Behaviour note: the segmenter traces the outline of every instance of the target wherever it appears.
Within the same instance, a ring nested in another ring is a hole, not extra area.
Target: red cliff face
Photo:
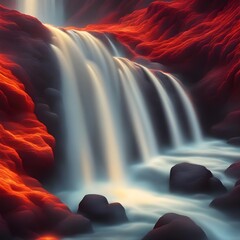
[[[193,90],[203,113],[207,114],[211,124],[219,120],[224,120],[213,128],[216,135],[231,137],[240,134],[239,124],[240,114],[240,57],[239,33],[240,25],[239,16],[240,8],[238,0],[216,0],[212,1],[194,0],[181,0],[168,2],[157,1],[144,8],[150,1],[96,1],[85,1],[82,9],[74,15],[73,20],[77,21],[89,14],[92,6],[98,7],[99,13],[94,20],[99,20],[103,23],[111,22],[111,24],[91,25],[85,28],[88,30],[113,33],[121,43],[125,44],[135,55],[139,55],[167,66],[170,71],[180,74],[186,82]],[[73,215],[68,208],[54,196],[46,191],[35,178],[39,178],[52,168],[54,140],[43,124],[39,122],[34,113],[34,104],[32,98],[36,95],[34,85],[38,85],[39,95],[49,79],[45,77],[48,70],[45,57],[49,51],[48,43],[50,39],[49,33],[40,22],[30,17],[24,16],[16,12],[0,8],[0,114],[0,204],[0,239],[13,233],[31,239],[38,237],[38,233],[43,232],[47,233],[54,230],[58,233],[72,233],[66,226],[74,221],[79,223],[80,231],[83,224],[86,228],[87,223]],[[77,0],[69,8],[73,9],[79,7]],[[136,8],[141,10],[131,11]]]
[[[205,1],[195,0],[181,1],[168,2],[162,1],[157,1],[153,3],[148,7],[134,12],[122,18],[118,24],[92,25],[87,26],[86,30],[109,32],[115,34],[118,40],[130,48],[135,54],[143,56],[153,61],[166,65],[170,71],[180,74],[190,86],[194,87],[196,99],[201,101],[198,104],[205,115],[207,114],[211,124],[222,119],[233,111],[240,108],[240,62],[239,58],[240,50],[240,23],[239,18],[240,6],[238,0]],[[215,134],[222,136],[231,137],[233,134],[226,134],[220,129]],[[234,134],[240,135],[240,132]]]
[[[80,216],[73,215],[68,208],[56,197],[45,190],[36,178],[40,178],[52,169],[54,163],[53,150],[55,143],[54,138],[48,133],[46,128],[37,118],[34,112],[34,104],[32,99],[27,92],[24,83],[31,90],[32,85],[29,74],[34,75],[35,69],[41,65],[42,58],[40,53],[42,48],[44,51],[44,42],[49,41],[49,36],[48,32],[42,24],[36,20],[30,17],[25,17],[14,11],[9,11],[0,7],[0,44],[1,48],[0,61],[0,175],[0,239],[12,239],[12,235],[21,236],[25,239],[33,239],[37,238],[39,234],[53,232],[59,235],[77,233],[88,229],[88,221]],[[77,225],[79,229],[72,229],[69,223]],[[36,78],[43,76],[36,74]]]
[[[34,113],[34,105],[28,94],[26,93],[23,85],[8,69],[16,64],[9,61],[6,56],[0,55],[0,97],[1,101],[0,110],[1,114],[0,125],[0,144],[1,148],[0,153],[1,158],[0,163],[0,214],[2,221],[1,225],[5,226],[6,230],[19,235],[27,236],[35,236],[35,232],[42,230],[46,230],[50,225],[54,226],[62,219],[70,214],[69,210],[55,197],[44,190],[39,182],[35,179],[29,176],[38,176],[49,170],[53,164],[53,154],[52,149],[54,145],[54,138],[48,134],[45,126],[38,121]],[[61,215],[60,219],[57,217]]]
[[[6,56],[0,55],[0,72],[1,80],[0,84],[1,112],[1,124],[0,128],[1,136],[1,144],[11,147],[17,155],[15,166],[15,171],[22,171],[23,169],[30,174],[34,176],[40,175],[52,166],[53,162],[53,156],[52,149],[54,145],[54,138],[48,134],[45,126],[38,121],[34,113],[34,105],[28,94],[26,93],[23,85],[8,69],[13,67],[15,64],[9,61]]]
[[[116,22],[122,17],[134,11],[134,10],[146,7],[155,0],[129,0],[125,1],[113,0],[105,0],[101,1],[95,0],[68,0],[66,3],[66,10],[69,16],[68,25],[83,26],[90,23],[111,23]]]

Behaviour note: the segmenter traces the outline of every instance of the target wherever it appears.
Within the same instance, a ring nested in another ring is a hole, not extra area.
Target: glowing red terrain
[[[117,0],[104,0],[100,1],[96,0],[70,0],[66,6],[69,13],[69,25],[73,24],[77,26],[83,26],[88,23],[109,23],[118,22],[120,18],[134,11],[134,10],[143,8],[149,6],[147,5],[155,0],[125,0],[121,1]]]
[[[88,225],[88,221],[79,216],[72,214],[69,209],[54,196],[46,191],[37,180],[28,175],[43,174],[51,168],[53,164],[53,154],[52,149],[54,145],[54,140],[52,136],[48,134],[45,126],[38,121],[33,111],[34,105],[30,97],[25,91],[23,84],[8,70],[9,65],[13,64],[4,56],[0,56],[0,96],[1,102],[0,109],[1,113],[0,126],[0,135],[1,133],[0,144],[1,148],[0,153],[0,215],[0,219],[1,237],[9,236],[10,232],[25,237],[24,239],[32,239],[38,236],[38,233],[55,231],[54,232],[60,234],[69,234],[81,232],[84,225]],[[79,230],[74,229],[68,226],[78,222]],[[41,238],[44,239],[56,239],[54,238]]]
[[[87,229],[89,221],[80,216],[73,215],[70,211],[59,199],[48,192],[43,188],[39,181],[35,179],[43,176],[52,169],[54,160],[53,151],[55,141],[53,137],[47,132],[47,128],[38,120],[34,112],[34,104],[32,99],[26,91],[22,82],[28,83],[29,79],[27,72],[18,64],[12,61],[14,60],[24,63],[27,56],[27,51],[21,52],[29,44],[28,37],[31,36],[32,42],[39,42],[43,39],[46,39],[45,33],[47,32],[43,25],[32,18],[24,18],[16,12],[10,11],[0,8],[0,20],[1,52],[6,51],[6,54],[0,54],[0,165],[0,239],[11,239],[12,234],[25,237],[23,239],[34,239],[43,233],[53,232],[57,234],[72,234],[80,232]],[[34,54],[32,45],[27,48],[31,48],[31,55],[37,54],[36,49]],[[71,226],[75,223],[79,226],[79,230]],[[40,239],[57,239],[48,237]],[[33,56],[28,62],[34,61]],[[19,78],[14,75],[13,72],[17,74]],[[12,43],[15,39],[15,45]],[[10,49],[8,45],[12,44]]]
[[[1,149],[0,154],[1,158],[0,167],[0,212],[4,222],[6,221],[10,230],[24,235],[38,230],[43,227],[39,223],[49,224],[49,219],[56,214],[61,214],[66,216],[68,212],[67,208],[55,197],[51,195],[43,189],[38,181],[26,175],[26,169],[28,169],[29,174],[37,172],[41,173],[50,168],[53,163],[53,155],[52,148],[54,145],[54,138],[48,134],[45,126],[38,121],[34,113],[34,105],[31,99],[25,91],[23,84],[8,70],[9,65],[13,64],[4,56],[0,56],[0,96],[1,102],[0,109],[1,113],[0,128],[1,137],[0,142]]]
[[[216,135],[227,137],[240,136],[240,30],[240,5],[238,0],[179,0],[171,2],[157,1],[142,9],[141,8],[146,6],[146,1],[104,1],[99,8],[100,15],[95,17],[103,23],[110,22],[112,24],[90,25],[85,30],[113,33],[119,41],[125,45],[137,56],[142,56],[165,65],[169,70],[180,75],[192,89],[201,112],[208,116],[206,121],[210,126],[218,121],[222,121],[212,129]],[[53,167],[53,156],[54,138],[48,133],[46,128],[36,117],[34,113],[34,104],[30,96],[31,80],[36,78],[43,79],[42,73],[36,72],[36,66],[43,64],[41,52],[47,51],[46,45],[49,40],[48,32],[38,21],[18,13],[0,8],[0,39],[2,56],[0,54],[0,135],[0,228],[7,237],[11,233],[32,239],[39,237],[38,233],[53,231],[60,234],[67,234],[76,233],[78,230],[68,228],[74,221],[85,226],[89,223],[72,214],[69,209],[54,196],[43,189],[37,178],[41,177]],[[73,22],[85,16],[97,1],[86,1],[84,6],[80,12],[74,13]],[[55,239],[51,235],[38,239]],[[77,2],[71,4],[72,10],[77,6]],[[123,16],[118,23],[112,23]],[[116,10],[109,12],[116,5]],[[15,40],[21,45],[14,44]],[[132,11],[136,8],[141,10]],[[104,18],[102,13],[107,14]]]
[[[169,71],[180,74],[185,82],[194,88],[194,92],[200,108],[205,114],[207,114],[211,124],[222,119],[230,113],[240,108],[240,31],[240,18],[239,14],[240,10],[240,5],[238,0],[220,1],[187,0],[187,1],[180,0],[171,2],[157,1],[149,5],[149,7],[135,11],[131,14],[124,17],[120,20],[118,24],[90,25],[85,28],[87,30],[113,33],[117,38],[121,42],[130,48],[135,54],[146,57],[152,61],[158,62],[168,67]],[[229,131],[228,127],[224,125],[215,128],[215,134],[226,137],[230,137],[240,133],[240,129],[232,135],[233,130]]]

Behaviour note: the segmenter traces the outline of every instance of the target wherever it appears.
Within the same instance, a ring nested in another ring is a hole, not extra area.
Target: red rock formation
[[[69,16],[68,25],[83,26],[90,23],[110,23],[116,22],[122,17],[134,11],[134,10],[146,7],[155,0],[129,0],[125,1],[113,0],[105,0],[101,1],[95,0],[68,0],[66,3],[66,10]]]
[[[90,230],[89,221],[80,216],[76,216],[71,213],[69,209],[54,196],[46,191],[37,180],[29,176],[39,176],[43,174],[51,168],[53,164],[53,154],[52,149],[54,145],[54,140],[52,136],[48,134],[45,126],[38,121],[34,113],[34,105],[30,97],[25,91],[23,84],[8,70],[8,66],[12,64],[5,56],[0,55],[0,117],[0,147],[0,211],[0,215],[8,230],[8,234],[20,235],[25,237],[25,239],[37,237],[40,232],[54,231],[60,234],[72,234]],[[64,231],[59,226],[64,223],[68,222],[71,217],[71,225],[64,224]],[[0,237],[5,238],[6,234],[0,227]],[[77,223],[78,229],[71,230],[72,224]]]
[[[238,0],[220,1],[181,0],[172,2],[158,1],[152,3],[149,7],[136,11],[129,15],[122,18],[117,24],[91,25],[85,28],[87,30],[105,32],[109,32],[115,34],[119,41],[126,45],[136,54],[168,66],[170,71],[181,74],[191,87],[194,83],[196,99],[201,100],[198,104],[202,109],[210,124],[222,119],[228,114],[236,109],[240,109],[240,62],[239,58],[240,50],[240,23],[239,18],[240,6]],[[227,135],[218,133],[218,135],[225,136]],[[235,134],[240,135],[240,131]]]
[[[49,38],[48,32],[41,23],[34,19],[20,14],[14,11],[9,11],[0,7],[0,41],[1,45],[0,64],[0,165],[0,239],[11,239],[11,235],[22,236],[26,239],[34,239],[44,232],[53,232],[57,234],[68,234],[68,235],[90,230],[90,224],[88,220],[79,215],[75,215],[56,197],[45,190],[36,178],[40,178],[52,169],[54,161],[53,150],[56,141],[47,131],[46,127],[38,120],[34,112],[34,104],[32,99],[26,91],[24,84],[30,89],[34,84],[31,83],[28,73],[34,74],[34,70],[41,66],[41,47]],[[22,67],[30,67],[26,70]]]
[[[54,139],[47,131],[45,126],[38,121],[34,113],[34,105],[31,96],[35,96],[34,84],[38,85],[38,89],[44,89],[46,71],[39,71],[39,66],[44,66],[47,72],[45,53],[49,51],[48,43],[50,39],[49,33],[40,22],[30,17],[24,16],[14,11],[10,11],[0,8],[0,42],[1,46],[0,67],[0,147],[0,237],[12,234],[23,235],[25,239],[38,237],[39,233],[54,230],[58,233],[65,234],[75,233],[82,229],[89,230],[89,222],[85,219],[71,214],[70,210],[55,197],[43,189],[41,185],[34,177],[40,177],[53,166],[53,153]],[[239,117],[240,101],[240,84],[239,57],[240,53],[239,36],[240,23],[239,18],[240,7],[237,0],[215,0],[211,1],[203,0],[181,0],[172,2],[158,1],[152,3],[149,7],[132,12],[133,9],[143,7],[143,1],[96,1],[102,5],[97,5],[100,14],[94,19],[99,19],[103,22],[113,21],[131,12],[115,24],[96,25],[88,26],[86,30],[114,33],[120,42],[131,48],[133,53],[168,66],[171,71],[182,74],[190,86],[194,85],[197,98],[201,100],[198,106],[204,106],[203,111],[211,116],[214,121],[226,116],[225,121],[216,128],[217,134],[222,135],[217,129],[226,129],[225,124],[236,123],[235,116]],[[84,17],[88,11],[97,2],[93,1],[85,1],[85,10],[78,12],[76,19]],[[240,135],[240,132],[230,130],[235,134]],[[115,7],[116,11],[107,13]],[[72,5],[73,9],[79,5]]]

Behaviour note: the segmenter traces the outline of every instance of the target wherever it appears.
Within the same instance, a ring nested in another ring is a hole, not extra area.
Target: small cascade
[[[109,76],[113,77],[115,73],[111,69],[106,67],[102,69],[103,64],[108,58],[110,67],[111,65],[110,56],[98,40],[94,38],[85,32],[79,33],[69,31],[68,34],[54,27],[48,26],[52,33],[53,37],[53,49],[58,59],[62,77],[62,89],[64,108],[65,109],[67,134],[66,139],[67,153],[70,163],[70,171],[72,176],[80,176],[79,179],[75,179],[76,182],[90,183],[96,179],[97,170],[93,166],[100,166],[101,158],[106,170],[108,178],[114,182],[118,182],[124,179],[123,173],[124,151],[121,147],[121,134],[118,129],[119,115],[116,110],[118,105],[117,100],[114,102],[113,92],[110,90],[116,88],[110,81]],[[99,50],[95,62],[91,61],[90,56],[87,57],[84,52],[85,46],[81,46],[80,38],[78,34],[81,34],[82,39],[86,39],[81,43],[88,44],[89,38],[93,41],[91,48]],[[95,138],[100,144],[100,151],[95,152],[94,145]],[[93,133],[92,129],[98,131]]]
[[[109,37],[105,34],[105,36],[111,47],[113,51],[113,55],[117,57],[121,57],[121,54],[117,48],[113,43]]]
[[[133,157],[130,153],[133,145],[137,147],[138,154],[137,161],[147,161],[160,154],[162,147],[161,142],[157,136],[154,115],[149,109],[149,102],[141,84],[146,81],[150,82],[151,87],[157,94],[160,105],[157,114],[163,116],[166,120],[168,130],[173,147],[179,147],[185,143],[184,129],[182,129],[174,101],[159,77],[146,67],[123,58],[119,57],[119,53],[111,40],[105,35],[105,40],[112,51],[108,50],[105,44],[92,34],[82,31],[62,31],[56,28],[48,26],[52,33],[53,43],[52,47],[58,60],[62,78],[62,91],[66,120],[65,118],[67,132],[66,137],[67,154],[70,167],[69,171],[80,178],[74,181],[90,184],[100,179],[107,179],[112,182],[122,183],[126,177],[129,165]],[[174,87],[184,108],[185,114],[191,131],[192,141],[199,141],[201,137],[201,132],[193,106],[186,92],[176,78],[169,74],[162,72],[169,80]]]
[[[146,111],[147,107],[138,85],[138,78],[140,77],[137,72],[136,65],[128,60],[127,59],[115,58],[115,60],[119,65],[119,72],[121,80],[126,97],[127,101],[127,105],[129,108],[129,112],[131,116],[132,124],[136,136],[136,140],[138,143],[141,154],[142,159],[146,161],[152,157],[152,156],[156,155],[158,151],[158,147],[156,138],[150,116],[148,112]]]
[[[165,113],[167,119],[168,125],[171,135],[171,139],[175,147],[178,147],[182,145],[184,141],[183,136],[183,134],[179,123],[179,119],[177,118],[176,111],[175,111],[173,103],[167,93],[163,86],[159,80],[150,70],[143,66],[141,66],[141,67],[154,85],[157,90],[159,98],[163,104],[164,113]]]
[[[168,73],[165,73],[165,75],[169,77],[169,79],[172,83],[177,91],[180,98],[183,104],[184,108],[185,111],[187,115],[187,119],[189,120],[189,125],[191,129],[192,138],[193,138],[195,142],[200,142],[202,139],[202,134],[199,121],[196,114],[195,110],[192,103],[191,103],[190,99],[187,95],[178,79],[172,75]]]
[[[42,21],[42,22],[57,25],[63,25],[64,21],[64,0],[17,0],[16,3],[17,10],[21,12],[35,17]]]
[[[78,66],[78,61],[83,62],[84,58],[80,50],[71,38],[64,32],[53,27],[49,27],[55,37],[54,42],[53,49],[59,62],[62,81],[62,92],[64,100],[63,103],[65,111],[65,121],[67,130],[66,135],[66,154],[73,164],[69,164],[70,168],[68,170],[74,178],[68,181],[73,182],[78,181],[75,176],[79,176],[80,171],[82,176],[81,181],[85,184],[90,184],[93,180],[93,172],[94,166],[91,146],[85,118],[84,117],[84,111],[80,94],[78,79],[78,74],[82,73],[83,78],[88,78],[87,71],[87,66],[84,64],[81,65],[81,70]]]

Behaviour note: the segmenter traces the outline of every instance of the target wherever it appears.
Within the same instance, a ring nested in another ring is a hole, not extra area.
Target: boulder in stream
[[[240,178],[240,161],[237,162],[232,164],[225,170],[225,174],[231,177],[238,179]]]
[[[226,192],[226,189],[222,183],[218,178],[214,177],[210,170],[209,170],[205,167],[200,165],[188,163],[181,163],[176,165],[171,169],[170,176],[170,190],[174,192],[193,193],[221,193]]]
[[[230,193],[226,194],[223,196],[216,198],[211,202],[210,206],[214,208],[222,211],[230,215],[239,219],[240,219],[240,185],[236,185]]]
[[[173,213],[168,213],[161,217],[155,225],[153,229],[142,239],[145,240],[197,240],[206,240],[208,239],[204,231],[194,222],[189,218],[185,216],[180,215]]]
[[[128,221],[124,207],[119,203],[113,203],[109,204],[107,199],[104,196],[95,194],[90,194],[85,196],[79,204],[78,211],[79,214],[81,214],[86,217],[95,222],[107,224],[118,224],[123,223]]]

